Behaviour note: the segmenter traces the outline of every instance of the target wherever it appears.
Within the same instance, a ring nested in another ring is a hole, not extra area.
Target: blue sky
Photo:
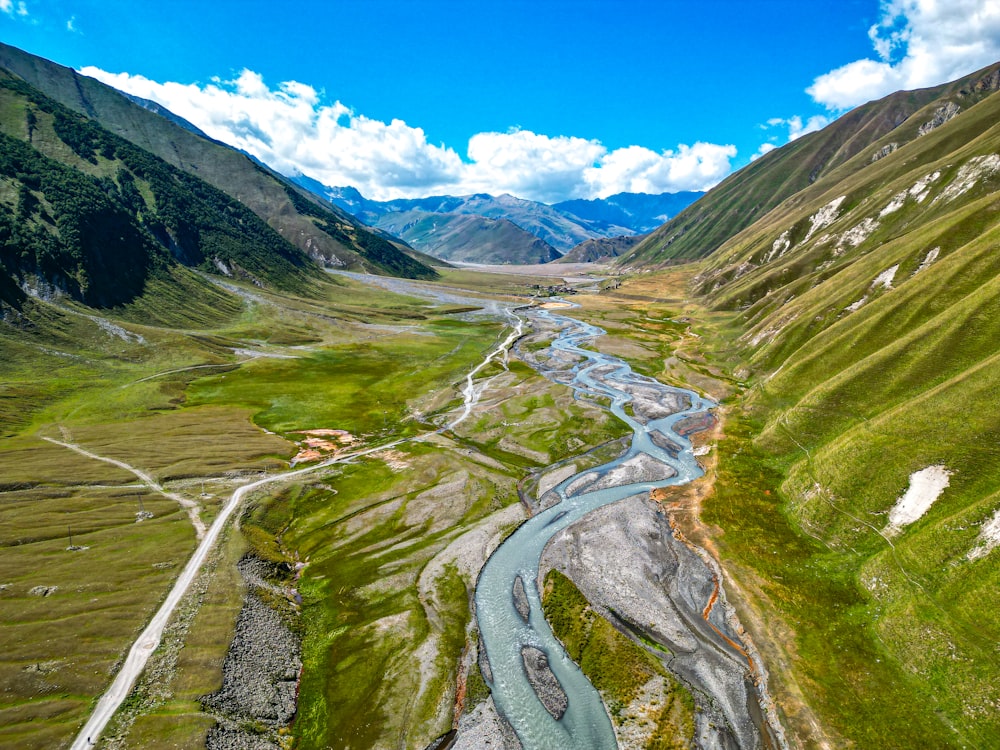
[[[700,2],[601,0],[510,2],[370,0],[283,3],[120,0],[0,0],[0,39],[166,105],[220,139],[247,150],[285,173],[303,172],[332,185],[350,184],[377,198],[443,193],[504,192],[547,201],[631,191],[705,189],[764,151],[821,126],[848,108],[893,91],[943,82],[1000,59],[1000,2],[989,0],[891,0]]]

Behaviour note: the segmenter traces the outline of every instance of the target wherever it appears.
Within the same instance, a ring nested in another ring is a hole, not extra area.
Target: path
[[[156,492],[176,502],[186,510],[199,540],[203,539],[206,533],[206,527],[200,517],[200,507],[196,502],[176,493],[168,492],[151,476],[145,472],[122,461],[93,453],[76,444],[62,441],[47,437],[43,437],[42,439],[54,444],[64,447],[86,457],[114,465],[135,475],[145,485]]]
[[[158,646],[167,623],[208,556],[232,515],[248,494],[269,484],[283,482],[337,464],[382,451],[404,443],[419,440],[434,433],[421,434],[329,459],[317,465],[265,478],[238,488],[227,501],[207,531],[199,536],[200,542],[158,611],[134,643],[114,680],[71,745],[71,750],[87,750],[92,747],[131,690],[152,654]],[[451,429],[465,419],[479,401],[488,382],[479,388],[474,387],[473,376],[502,354],[506,353],[521,334],[523,321],[508,312],[515,324],[514,330],[500,343],[466,376],[463,391],[463,410],[457,418],[435,432]],[[147,474],[121,461],[100,456],[71,443],[45,438],[49,441],[94,459],[111,463],[134,474],[159,492],[180,502],[180,497],[167,493]]]

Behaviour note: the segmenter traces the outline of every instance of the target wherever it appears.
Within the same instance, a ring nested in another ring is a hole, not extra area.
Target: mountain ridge
[[[198,177],[243,203],[290,242],[324,265],[431,279],[436,273],[383,238],[372,233],[346,213],[293,184],[273,171],[254,163],[238,151],[217,141],[200,136],[163,114],[159,108],[147,109],[116,90],[72,70],[0,42],[0,65],[64,106],[100,123],[113,133],[161,158],[173,166]]]
[[[939,115],[934,110],[951,101],[966,109],[1000,87],[1000,66],[1000,62],[943,85],[911,91],[900,91],[852,110],[821,130],[811,133],[768,153],[727,178],[702,198],[662,226],[618,262],[625,266],[654,267],[705,257],[791,196],[815,183],[819,178],[846,168],[857,171],[916,138],[919,128],[933,122]],[[930,106],[926,119],[915,115]],[[867,155],[860,160],[851,161],[862,152]]]
[[[154,276],[166,277],[173,262],[284,289],[300,289],[319,271],[314,262],[242,204],[203,181],[180,170],[45,96],[16,76],[0,68],[0,174],[5,178],[0,203],[0,230],[4,251],[0,264],[7,275],[0,299],[17,309],[28,293],[50,295],[59,292],[92,306],[111,307],[135,300]]]

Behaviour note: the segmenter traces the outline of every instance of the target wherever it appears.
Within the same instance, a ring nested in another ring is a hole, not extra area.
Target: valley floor
[[[512,331],[500,317],[476,315],[484,290],[517,304],[553,278],[467,270],[447,272],[432,303],[397,283],[389,292],[343,276],[297,298],[250,289],[219,290],[225,303],[198,305],[149,326],[138,312],[120,311],[102,323],[59,304],[31,302],[22,326],[0,332],[4,389],[0,412],[0,624],[11,646],[0,659],[0,745],[33,748],[68,746],[210,526],[239,488],[259,483],[239,506],[166,625],[161,644],[101,739],[103,748],[426,747],[456,726],[460,747],[514,741],[496,715],[480,668],[472,595],[484,560],[561,477],[614,456],[626,429],[601,407],[540,376],[515,357],[489,357]],[[576,295],[574,315],[608,331],[592,344],[660,381],[695,389],[720,402],[720,422],[699,441],[708,476],[689,486],[654,493],[634,515],[658,519],[716,558],[727,595],[759,654],[789,746],[829,747],[989,746],[1000,730],[989,676],[998,673],[997,654],[968,650],[976,629],[935,597],[924,596],[910,560],[868,556],[819,538],[795,519],[782,489],[790,464],[761,445],[759,414],[748,407],[760,384],[734,377],[733,341],[742,333],[731,314],[711,312],[687,300],[691,269],[621,280],[573,280],[603,292]],[[595,618],[599,594],[567,552],[549,565],[572,576],[544,578],[546,612],[614,713],[621,747],[681,747],[692,739],[695,707],[683,683],[648,659],[657,649],[620,621]],[[873,561],[913,624],[907,627],[863,586]],[[248,685],[240,663],[273,644],[276,659]],[[955,643],[953,666],[917,651]],[[463,421],[450,427],[470,389],[478,401]],[[529,337],[517,344],[528,356],[547,344]],[[898,599],[898,577],[911,577],[908,599]],[[642,568],[663,562],[637,555],[626,564]],[[908,633],[907,640],[889,640],[888,622]],[[943,694],[961,680],[971,683],[953,698]],[[296,693],[294,719],[288,705],[289,684]]]

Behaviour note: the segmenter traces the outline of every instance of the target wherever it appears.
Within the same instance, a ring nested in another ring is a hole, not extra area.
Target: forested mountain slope
[[[2,243],[0,300],[16,306],[28,291],[44,297],[60,292],[93,306],[108,307],[131,301],[142,293],[148,280],[178,263],[285,289],[299,288],[320,271],[314,262],[239,202],[201,180],[176,168],[52,100],[10,73],[0,70],[0,239]]]
[[[434,271],[379,235],[373,233],[346,213],[293,184],[230,147],[197,134],[156,111],[145,108],[115,89],[68,68],[0,43],[0,65],[59,103],[97,122],[105,128],[185,172],[196,176],[244,204],[291,243],[325,265],[410,277],[429,278],[435,275]]]

